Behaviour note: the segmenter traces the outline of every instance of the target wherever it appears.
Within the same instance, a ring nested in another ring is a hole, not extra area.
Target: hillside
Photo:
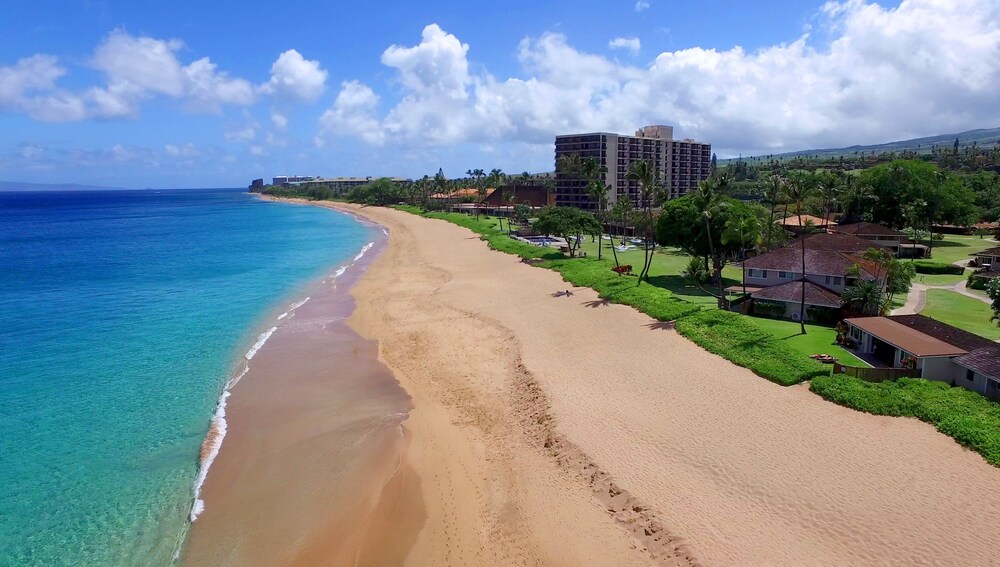
[[[841,156],[850,157],[864,153],[870,154],[874,152],[878,154],[885,152],[899,153],[905,151],[911,151],[917,153],[929,153],[934,146],[941,148],[951,148],[957,137],[961,147],[971,146],[974,142],[979,148],[988,148],[1000,145],[1000,128],[970,130],[960,133],[947,134],[904,140],[872,145],[857,145],[840,148],[812,149],[755,157],[769,157],[775,159],[787,159],[801,156],[835,158]],[[718,161],[722,163],[736,161],[736,157]]]

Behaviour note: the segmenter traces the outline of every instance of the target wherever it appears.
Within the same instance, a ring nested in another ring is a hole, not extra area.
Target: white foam
[[[345,273],[349,266],[341,266],[330,276],[334,279],[338,278]]]
[[[251,360],[262,346],[264,345],[271,336],[277,329],[277,327],[272,327],[260,335],[255,343],[245,355],[246,360]]]
[[[384,227],[381,228],[381,229],[384,235],[386,236],[390,235],[389,234],[388,230]]]
[[[190,521],[194,522],[205,509],[204,501],[200,499],[200,491],[207,476],[208,471],[218,454],[227,431],[226,410],[226,401],[230,394],[227,388],[221,395],[215,412],[211,420],[210,431],[205,443],[209,443],[208,450],[200,464],[199,471],[194,486],[194,501],[190,514]],[[204,453],[204,445],[202,450]]]
[[[355,256],[353,261],[357,261],[361,259],[365,254],[369,250],[374,246],[374,242],[370,242],[363,247],[359,253]]]

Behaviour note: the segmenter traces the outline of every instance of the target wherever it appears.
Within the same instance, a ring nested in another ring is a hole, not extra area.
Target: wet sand
[[[232,388],[227,403],[228,432],[201,491],[206,507],[192,526],[184,548],[184,565],[353,565],[386,488],[397,475],[405,445],[401,424],[411,405],[408,396],[377,357],[378,345],[357,335],[344,321],[353,309],[353,300],[347,291],[379,250],[375,248],[338,278],[330,276],[308,289],[309,300],[286,317],[271,322],[278,327],[251,360],[247,374]],[[421,517],[419,507],[411,506],[413,515]]]

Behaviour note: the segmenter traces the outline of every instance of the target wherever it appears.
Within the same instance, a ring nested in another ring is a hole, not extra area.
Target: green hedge
[[[915,417],[935,425],[939,431],[953,438],[961,444],[981,454],[987,461],[996,466],[1000,466],[1000,403],[993,402],[976,393],[961,387],[952,387],[946,383],[919,379],[901,378],[896,381],[872,383],[844,375],[815,377],[809,386],[812,391],[833,402],[865,412],[880,415]]]
[[[751,318],[727,311],[715,310],[704,310],[696,314],[676,320],[675,326],[677,331],[700,346],[781,385],[791,385],[820,376],[829,375],[830,369],[819,362],[806,358],[800,353],[791,349],[756,324]]]
[[[922,274],[945,274],[962,275],[965,268],[960,266],[928,260],[914,260],[913,264],[917,273]]]
[[[970,289],[981,290],[985,290],[987,279],[981,277],[977,277],[977,273],[973,272],[975,273],[970,274],[967,280],[967,287]]]

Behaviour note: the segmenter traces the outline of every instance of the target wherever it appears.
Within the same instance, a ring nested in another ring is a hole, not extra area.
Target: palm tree
[[[605,221],[604,209],[608,201],[607,196],[608,187],[604,182],[604,177],[607,172],[607,168],[601,164],[596,158],[591,157],[584,160],[581,164],[579,171],[582,176],[588,181],[587,190],[589,196],[594,199],[597,213],[596,216],[602,225],[602,230],[598,237],[598,259],[602,258],[602,244],[600,240],[603,236],[603,225]],[[617,259],[616,252],[614,257]]]
[[[648,275],[655,250],[656,243],[654,237],[655,229],[652,208],[660,190],[657,180],[655,167],[649,160],[639,160],[632,162],[626,177],[630,180],[637,181],[640,189],[640,207],[642,211],[642,215],[639,220],[637,228],[641,228],[644,248],[644,265],[639,277],[640,284],[644,279],[648,280]]]
[[[728,178],[724,175],[715,180],[709,179],[701,181],[694,193],[695,200],[700,210],[702,218],[705,224],[707,238],[713,265],[712,270],[712,277],[719,287],[719,308],[726,308],[726,301],[721,272],[721,258],[717,255],[712,232],[712,221],[724,204],[723,196],[720,190],[728,186]]]
[[[748,242],[758,242],[760,235],[760,221],[756,215],[752,216],[744,216],[740,215],[732,218],[726,223],[724,231],[721,237],[723,244],[728,244],[732,242],[739,242],[741,254],[741,264],[744,264],[743,268],[743,293],[746,294],[746,272],[745,263],[747,246]]]
[[[784,194],[786,182],[784,178],[777,174],[772,174],[767,180],[766,184],[767,196],[770,206],[770,214],[766,236],[766,251],[771,251],[772,235],[774,228],[774,219],[776,206],[780,197]]]
[[[487,183],[482,186],[479,190],[481,201],[486,200],[488,185],[492,185],[495,191],[501,191],[500,195],[502,198],[502,191],[500,188],[505,180],[505,174],[499,168],[495,168],[490,171],[487,179]]]
[[[805,318],[806,265],[805,260],[807,234],[810,230],[802,223],[802,210],[804,201],[811,195],[815,188],[815,178],[810,175],[800,175],[792,178],[788,186],[788,194],[791,200],[796,203],[799,226],[803,228],[803,233],[799,237],[801,249],[801,286],[800,309],[799,315],[801,334],[807,334],[804,322]]]

